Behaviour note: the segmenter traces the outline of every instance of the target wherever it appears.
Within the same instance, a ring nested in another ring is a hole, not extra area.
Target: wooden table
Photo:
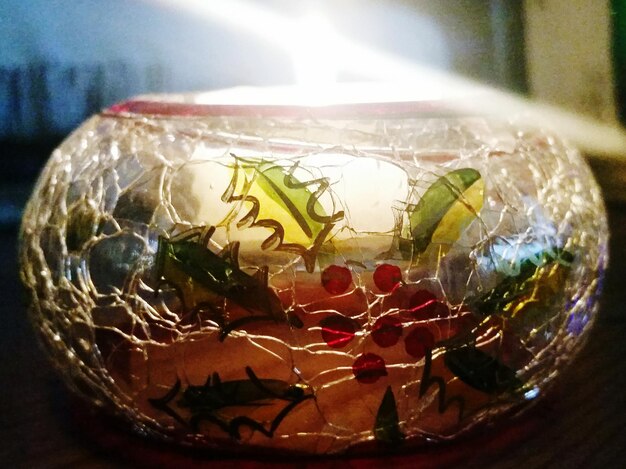
[[[431,451],[369,459],[332,458],[323,460],[293,461],[270,460],[274,467],[391,467],[433,467],[434,462],[449,467],[513,468],[611,468],[626,467],[626,374],[626,251],[626,205],[611,205],[609,210],[612,233],[611,246],[611,264],[606,283],[603,305],[587,344],[572,366],[564,372],[554,393],[526,417],[453,444]],[[91,412],[71,398],[39,349],[26,317],[26,310],[17,275],[15,230],[0,232],[0,278],[2,318],[0,329],[0,466],[37,468],[190,467],[255,467],[266,465],[264,461],[245,459],[227,459],[204,453],[192,453],[145,441],[127,432],[116,423]]]

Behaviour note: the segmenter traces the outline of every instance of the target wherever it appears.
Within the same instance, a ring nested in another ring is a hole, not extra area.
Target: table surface
[[[484,434],[426,453],[422,452],[365,459],[334,458],[308,461],[271,460],[272,466],[325,467],[396,467],[412,467],[551,468],[608,468],[625,467],[623,452],[626,448],[626,289],[623,284],[626,274],[626,250],[622,242],[626,237],[626,205],[609,205],[611,232],[611,260],[600,313],[584,348],[573,364],[563,373],[553,394],[525,417],[499,428],[485,430]],[[216,467],[256,467],[265,465],[267,460],[225,459],[204,453],[194,454],[142,440],[109,421],[87,411],[70,396],[40,350],[27,320],[24,295],[19,284],[16,259],[16,230],[5,230],[0,235],[0,287],[2,291],[2,325],[0,329],[0,465],[6,467],[62,467],[95,468],[132,467]],[[448,457],[457,452],[461,457]]]

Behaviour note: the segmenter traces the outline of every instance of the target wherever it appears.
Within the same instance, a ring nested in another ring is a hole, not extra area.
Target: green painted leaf
[[[308,189],[307,185],[299,181],[283,167],[270,163],[261,163],[253,169],[256,173],[256,182],[265,193],[269,197],[280,206],[290,215],[311,242],[324,229],[324,223],[319,220],[326,217],[325,211],[313,193]]]
[[[302,399],[304,395],[304,389],[300,387],[281,380],[271,379],[262,379],[253,374],[253,379],[246,379],[221,381],[218,374],[214,374],[208,378],[206,384],[199,386],[190,385],[184,391],[182,397],[178,402],[178,406],[190,408],[193,413],[206,412],[212,412],[227,407],[253,405],[263,405],[263,401],[277,399],[292,401]]]
[[[157,254],[156,269],[158,279],[174,285],[179,291],[186,308],[191,309],[199,303],[203,290],[207,290],[215,295],[227,298],[249,311],[276,321],[288,321],[277,294],[267,285],[267,269],[260,270],[254,275],[250,275],[239,268],[238,259],[238,243],[233,243],[217,255],[208,248],[208,241],[215,228],[211,228],[204,231],[202,237],[198,239],[197,230],[192,229],[187,237],[184,232],[174,241],[160,236]],[[241,318],[237,321],[244,323],[259,317],[254,316],[250,318]]]
[[[470,386],[483,392],[491,394],[504,392],[512,390],[521,386],[521,382],[517,377],[515,372],[495,358],[473,346],[465,346],[460,348],[452,349],[446,351],[444,357],[445,364],[457,377]]]
[[[222,381],[217,371],[207,378],[206,383],[201,386],[190,385],[183,392],[181,398],[176,401],[177,407],[189,409],[191,416],[187,422],[171,404],[178,395],[182,387],[179,379],[164,396],[156,398],[148,398],[148,402],[156,409],[164,412],[185,426],[189,425],[195,432],[201,432],[200,423],[205,422],[215,425],[236,440],[241,440],[240,427],[245,427],[271,438],[281,423],[291,412],[297,406],[306,400],[315,398],[309,385],[300,383],[290,384],[282,380],[258,378],[250,366],[245,368],[248,379]],[[220,411],[227,408],[256,408],[272,404],[278,401],[283,401],[287,404],[277,412],[268,426],[266,421],[258,421],[247,415],[229,417]]]
[[[537,284],[537,277],[543,269],[550,265],[555,263],[566,268],[572,263],[573,255],[567,251],[548,249],[531,258],[525,258],[520,260],[516,271],[516,275],[507,276],[493,288],[473,302],[475,311],[485,316],[502,313],[506,309],[508,305],[532,293]]]
[[[440,223],[446,214],[471,186],[481,180],[480,172],[470,168],[463,168],[452,171],[441,177],[431,185],[423,195],[409,217],[411,229],[413,252],[413,257],[425,251]]]
[[[405,438],[399,427],[399,420],[397,411],[396,402],[391,386],[388,386],[379,407],[376,418],[374,433],[376,440],[386,443],[393,444],[398,444]]]
[[[320,178],[300,181],[293,175],[299,167],[297,163],[289,167],[263,160],[236,158],[232,180],[223,197],[223,201],[230,202],[242,200],[252,204],[251,209],[239,220],[239,226],[259,226],[272,229],[273,233],[263,242],[262,248],[294,252],[303,256],[308,271],[312,272],[318,251],[335,223],[345,215],[341,210],[328,216],[319,200],[320,196],[330,188],[329,178]]]

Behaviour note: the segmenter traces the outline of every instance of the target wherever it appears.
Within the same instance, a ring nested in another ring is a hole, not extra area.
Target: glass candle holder
[[[489,117],[459,115],[443,102],[350,105],[318,107],[209,105],[193,95],[121,103],[88,120],[51,155],[25,212],[21,234],[22,278],[32,297],[31,319],[48,353],[72,390],[126,419],[141,433],[195,446],[318,454],[389,448],[453,438],[474,427],[523,410],[543,394],[580,347],[597,310],[597,297],[607,259],[607,223],[599,191],[581,156],[548,131]]]

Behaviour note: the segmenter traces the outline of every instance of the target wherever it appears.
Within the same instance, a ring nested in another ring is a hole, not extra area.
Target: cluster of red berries
[[[347,346],[354,338],[361,326],[354,319],[338,314],[324,318],[320,323],[322,338],[329,347],[338,349]],[[419,289],[411,295],[403,313],[409,317],[411,321],[449,316],[449,308],[431,292],[425,289]],[[371,337],[375,344],[382,348],[395,346],[400,340],[404,332],[404,324],[399,316],[387,314],[378,318],[372,326]],[[362,383],[373,383],[383,376],[387,375],[384,359],[375,353],[363,353],[356,358],[352,367],[355,378]],[[407,354],[416,359],[422,359],[428,350],[435,346],[435,339],[429,328],[417,325],[413,327],[404,338],[404,347]],[[374,283],[381,292],[392,295],[402,287],[402,273],[399,267],[391,264],[382,264],[377,266],[373,276]],[[326,291],[335,295],[344,293],[353,281],[349,268],[331,265],[322,272],[321,282]]]

